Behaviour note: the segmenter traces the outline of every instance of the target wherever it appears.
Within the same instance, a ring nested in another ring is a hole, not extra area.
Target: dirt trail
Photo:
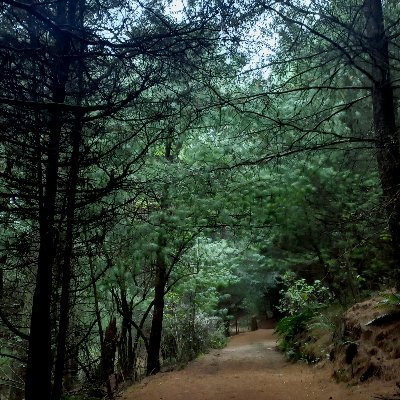
[[[283,357],[276,349],[276,340],[272,329],[261,329],[254,332],[243,333],[232,338],[226,348],[221,350],[214,350],[208,354],[193,361],[183,370],[159,374],[145,379],[140,383],[129,388],[121,397],[125,400],[280,400],[336,400],[362,400],[371,399],[374,394],[391,392],[393,385],[377,382],[349,387],[344,384],[337,384],[332,381],[329,368],[313,367],[303,364],[293,364],[285,361]]]

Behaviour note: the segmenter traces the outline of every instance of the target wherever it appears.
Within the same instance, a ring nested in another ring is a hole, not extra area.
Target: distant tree
[[[400,286],[400,155],[398,127],[396,121],[397,108],[395,99],[398,59],[397,55],[399,23],[397,19],[398,5],[394,2],[383,2],[379,0],[354,0],[346,2],[340,0],[303,2],[294,0],[258,2],[255,10],[262,15],[261,22],[270,33],[269,46],[273,50],[259,62],[258,71],[263,70],[269,77],[258,76],[259,90],[253,94],[254,104],[266,103],[266,108],[261,112],[254,106],[247,111],[266,120],[263,132],[268,131],[264,141],[269,147],[268,152],[238,164],[257,164],[301,152],[336,148],[360,150],[374,147],[393,250],[393,274],[396,284]],[[371,135],[369,120],[374,127]]]

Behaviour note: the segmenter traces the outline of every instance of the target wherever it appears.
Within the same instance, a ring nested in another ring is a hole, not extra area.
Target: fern
[[[286,339],[290,339],[299,333],[303,331],[306,324],[310,321],[314,314],[313,310],[308,309],[298,314],[292,316],[288,316],[281,319],[278,323],[275,329],[276,333],[282,338]]]
[[[400,293],[386,293],[381,296],[384,298],[380,303],[379,301],[378,306],[382,306],[397,307],[395,308],[400,307]]]
[[[386,312],[366,323],[366,325],[378,325],[391,322],[396,321],[400,318],[400,293],[384,293],[382,295],[383,299],[374,307],[382,309],[387,311]]]

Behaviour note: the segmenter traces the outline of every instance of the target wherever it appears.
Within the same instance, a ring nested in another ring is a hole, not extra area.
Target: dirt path
[[[372,395],[379,393],[386,393],[391,391],[392,386],[377,382],[349,387],[344,384],[337,384],[332,381],[330,372],[327,368],[313,367],[303,364],[293,364],[286,362],[281,354],[275,350],[276,340],[271,329],[261,329],[255,332],[243,333],[232,338],[226,348],[221,350],[214,350],[190,363],[184,370],[165,373],[161,373],[155,376],[147,378],[140,383],[128,389],[121,397],[125,400],[303,400],[361,400],[372,399]]]

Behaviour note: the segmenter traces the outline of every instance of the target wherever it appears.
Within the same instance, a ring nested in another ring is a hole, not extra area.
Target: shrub
[[[313,284],[308,284],[305,279],[296,279],[296,276],[292,272],[287,272],[283,277],[283,281],[286,287],[280,291],[281,297],[278,308],[279,311],[288,315],[295,315],[309,308],[318,308],[326,306],[331,301],[333,297],[328,288],[324,286],[320,280],[315,280]]]
[[[174,313],[167,316],[163,334],[162,350],[164,360],[171,364],[178,364],[185,363],[193,359],[202,353],[206,352],[211,348],[222,348],[227,344],[227,339],[224,333],[224,328],[222,319],[218,317],[211,317],[202,313],[197,313],[194,317],[188,313],[180,312]]]
[[[334,324],[327,315],[322,314],[322,310],[326,308],[333,297],[327,288],[323,285],[321,281],[317,280],[310,284],[303,279],[297,279],[293,273],[288,272],[283,277],[286,289],[280,291],[282,295],[278,310],[287,315],[277,323],[276,331],[279,337],[278,347],[291,359],[296,359],[303,358],[310,362],[320,358],[324,352],[325,342],[318,342],[320,337],[328,337],[334,330]]]
[[[209,346],[210,348],[217,349],[221,349],[225,347],[227,343],[228,338],[227,337],[221,328],[210,333]]]
[[[295,315],[288,316],[281,319],[278,323],[275,330],[279,337],[279,341],[278,346],[281,351],[285,352],[286,356],[290,359],[297,359],[301,357],[299,336],[307,330],[307,325],[314,315],[314,310],[308,309]]]

